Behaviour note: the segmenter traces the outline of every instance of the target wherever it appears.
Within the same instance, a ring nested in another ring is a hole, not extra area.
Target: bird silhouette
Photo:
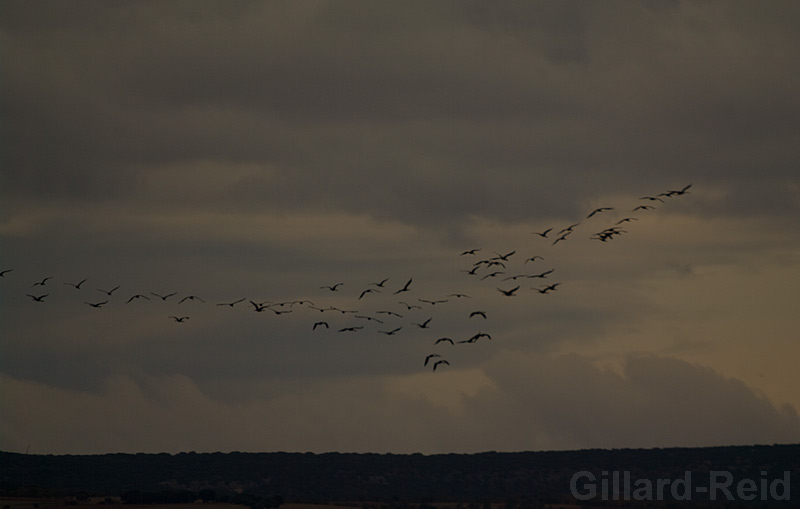
[[[480,248],[476,248],[468,250],[467,250],[461,253],[460,256],[469,255],[473,255],[477,253],[477,251],[480,251]]]
[[[640,205],[631,210],[634,212],[638,210],[651,210],[655,209],[655,207],[647,205]]]
[[[389,278],[386,278],[379,282],[368,283],[371,285],[373,285],[378,287],[383,288],[386,282],[388,282]]]
[[[364,315],[355,315],[355,318],[364,319],[368,320],[369,321],[374,321],[382,324],[385,323],[381,320],[370,316]]]
[[[404,304],[402,305],[406,306],[407,310],[416,309],[422,309],[421,306],[416,305],[412,305],[402,301],[399,302],[399,304]]]
[[[451,364],[446,360],[442,359],[437,361],[433,364],[433,371],[437,371],[435,370],[441,365],[447,365]]]
[[[454,293],[452,294],[448,294],[448,297],[463,298],[471,298],[469,295],[461,293]]]
[[[515,293],[520,287],[518,284],[517,286],[508,290],[500,289],[502,288],[497,288],[498,291],[504,295],[509,297],[515,295]]]
[[[547,285],[547,286],[540,289],[538,288],[533,288],[542,294],[546,294],[550,292],[551,291],[555,291],[556,289],[561,283],[552,283],[554,284]]]
[[[684,187],[680,190],[671,190],[667,192],[674,196],[686,194],[688,191],[688,189],[692,187],[691,183]]]
[[[606,211],[613,210],[613,207],[601,207],[595,209],[586,216],[587,219],[593,217],[595,214],[600,213]]]
[[[54,277],[45,277],[40,281],[33,284],[32,287],[39,286],[45,286],[46,282]]]
[[[66,282],[63,284],[68,285],[73,287],[76,289],[80,289],[81,285],[86,282],[87,279],[85,277],[84,279],[77,283],[74,283]]]
[[[189,296],[184,297],[178,302],[181,303],[182,303],[187,300],[191,300],[194,301],[194,300],[205,303],[205,300],[193,295],[189,295]]]
[[[409,287],[413,279],[409,279],[405,285],[401,288],[394,292],[395,295],[404,292],[409,291]]]
[[[386,314],[398,317],[398,318],[402,318],[402,315],[397,313],[393,311],[385,310],[379,310],[375,312],[379,314]]]
[[[179,316],[181,317],[175,316],[169,316],[169,318],[171,318],[176,322],[181,323],[189,319],[189,316]]]
[[[151,295],[161,298],[165,302],[168,298],[177,294],[177,292],[173,292],[163,295],[158,294],[153,292],[150,292]]]
[[[496,272],[489,273],[480,278],[483,280],[492,277],[496,277],[499,275],[505,274],[505,272],[503,271],[494,271]]]
[[[580,223],[575,223],[563,229],[558,232],[559,235],[564,234],[562,233],[572,232],[574,228],[580,225]]]
[[[44,298],[45,298],[50,294],[45,294],[36,296],[31,294],[26,294],[35,301],[38,302],[44,302]]]
[[[402,329],[402,326],[400,326],[394,329],[390,330],[383,331],[385,330],[379,330],[378,332],[388,335],[394,335]]]
[[[136,299],[141,299],[150,300],[149,297],[146,296],[141,294],[137,294],[132,296],[126,301],[126,304]]]
[[[319,288],[323,289],[327,289],[331,291],[338,291],[338,287],[344,284],[340,282],[333,285],[326,286],[322,286]]]
[[[475,316],[480,316],[485,319],[488,317],[484,311],[477,310],[479,311],[474,311],[470,313],[469,318],[471,318]]]
[[[429,362],[431,359],[441,357],[441,355],[436,353],[434,353],[426,356],[423,366],[427,366]]]
[[[529,258],[525,260],[523,264],[527,264],[528,262],[532,262],[538,260],[536,259],[544,260],[544,258],[543,257],[539,255],[535,255],[535,256]]]
[[[412,324],[416,325],[421,328],[429,328],[429,323],[431,322],[432,318],[433,317],[429,318],[423,322],[422,323],[418,323],[412,322]]]
[[[448,302],[448,299],[433,300],[429,300],[420,298],[418,298],[418,301],[429,304],[433,306],[434,306],[439,303],[444,303]]]
[[[366,288],[368,289],[363,290],[359,296],[358,298],[359,300],[365,296],[366,294],[375,292],[376,293],[381,293],[380,291],[375,289],[370,288]]]
[[[550,231],[552,231],[553,228],[552,227],[540,232],[533,232],[531,233],[539,236],[546,239]]]
[[[559,242],[566,240],[569,233],[568,231],[567,233],[565,233],[556,238],[552,244],[552,245],[556,245]]]
[[[444,342],[449,342],[452,346],[454,343],[454,342],[451,338],[447,337],[441,337],[436,340],[434,344],[438,344]]]
[[[363,326],[353,326],[349,327],[345,327],[338,330],[338,332],[355,332],[361,329],[363,329]]]
[[[554,269],[550,269],[538,274],[528,276],[531,278],[546,278],[549,274],[553,273],[555,269],[553,268]]]
[[[254,307],[254,311],[258,312],[262,312],[269,307],[269,303],[257,303],[251,300],[247,301]]]
[[[246,299],[244,298],[242,298],[231,302],[225,303],[217,303],[217,306],[227,306],[232,307],[239,303],[245,301]]]
[[[315,329],[319,326],[324,326],[326,329],[329,328],[329,324],[325,321],[317,321],[319,322],[315,322],[312,328],[312,330],[317,330]]]
[[[118,284],[117,286],[113,288],[110,290],[97,289],[97,291],[100,291],[110,296],[118,289],[121,287]]]
[[[5,277],[6,274],[13,271],[14,270],[12,267],[11,269],[7,269],[0,271],[0,277]]]
[[[516,253],[516,250],[512,250],[512,251],[504,255],[500,255],[502,254],[496,252],[494,253],[498,256],[492,258],[491,260],[499,260],[508,261],[508,258],[512,255]]]
[[[88,305],[95,308],[100,308],[104,305],[108,303],[108,299],[104,301],[95,303],[88,302],[84,302]]]
[[[486,337],[486,338],[491,340],[492,338],[490,334],[479,332],[469,338],[468,339],[459,341],[459,343],[473,343],[475,342],[482,337]]]

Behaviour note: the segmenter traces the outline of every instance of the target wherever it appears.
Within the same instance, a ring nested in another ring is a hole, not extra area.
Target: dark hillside
[[[613,483],[612,471],[627,472],[631,480],[685,479],[688,471],[694,486],[708,486],[711,472],[729,473],[733,482],[730,488],[738,504],[736,485],[742,479],[752,479],[757,489],[787,475],[792,481],[789,486],[791,501],[800,500],[800,444],[788,445],[696,448],[594,450],[539,452],[421,455],[328,453],[212,453],[69,455],[30,455],[0,452],[0,483],[4,495],[17,495],[26,490],[57,494],[83,492],[96,496],[110,496],[134,493],[186,493],[186,498],[203,490],[212,490],[219,499],[244,494],[262,497],[279,497],[283,501],[320,503],[338,501],[403,502],[502,501],[522,499],[556,502],[574,501],[569,482],[581,471],[591,472],[596,478],[597,498],[601,496],[601,480]],[[709,494],[695,493],[692,500],[708,499]],[[769,505],[791,506],[778,499]],[[761,500],[761,491],[756,491],[756,501]],[[719,490],[718,499],[726,493]]]

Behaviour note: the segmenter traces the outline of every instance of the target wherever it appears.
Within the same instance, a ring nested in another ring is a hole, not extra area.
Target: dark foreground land
[[[382,509],[416,508],[425,509],[525,509],[550,506],[597,507],[800,507],[800,444],[695,448],[592,450],[540,452],[422,455],[326,453],[216,453],[65,455],[32,455],[0,452],[0,495],[3,506],[20,507],[35,496],[41,509],[68,504],[83,506],[91,504],[191,504],[195,502],[271,507],[299,504],[335,504]]]

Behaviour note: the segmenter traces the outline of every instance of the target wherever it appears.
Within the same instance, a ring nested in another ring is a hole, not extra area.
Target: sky
[[[800,6],[796,2],[682,1],[629,2],[329,1],[106,1],[36,2],[0,2],[0,337],[0,450],[44,454],[189,451],[441,453],[793,443],[800,442],[800,345],[797,308],[800,298]]]

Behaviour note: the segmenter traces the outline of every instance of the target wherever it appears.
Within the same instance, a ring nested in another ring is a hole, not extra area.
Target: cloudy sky
[[[636,2],[304,1],[265,2],[0,1],[1,106],[0,221],[0,355],[0,450],[37,453],[232,451],[460,452],[800,442],[799,318],[800,284],[800,6],[795,2],[680,1]],[[596,234],[617,227],[605,242]]]

